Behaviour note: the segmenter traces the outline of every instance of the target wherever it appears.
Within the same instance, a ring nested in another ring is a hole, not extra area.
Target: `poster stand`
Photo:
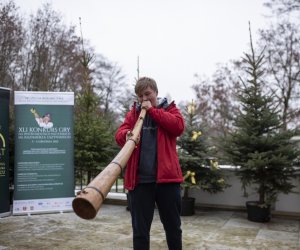
[[[6,88],[0,87],[0,105],[1,109],[0,116],[0,217],[5,217],[11,215],[10,208],[10,201],[9,178],[9,111],[10,93],[10,89]]]
[[[27,215],[52,212],[59,213],[63,211],[72,211],[72,202],[74,198],[74,135],[73,122],[74,92],[48,92],[26,91],[15,91],[15,157],[14,184],[13,215]]]

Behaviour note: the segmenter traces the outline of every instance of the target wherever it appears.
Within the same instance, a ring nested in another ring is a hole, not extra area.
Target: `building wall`
[[[195,188],[190,190],[190,196],[195,198],[196,206],[201,206],[239,209],[240,208],[245,208],[246,201],[254,200],[258,200],[258,196],[253,190],[248,190],[248,197],[245,197],[242,188],[240,181],[236,175],[234,170],[230,169],[223,169],[224,174],[226,177],[228,182],[231,186],[224,191],[216,194],[211,194]],[[275,212],[284,213],[295,213],[300,215],[300,179],[293,180],[293,184],[296,186],[295,191],[299,193],[279,194],[278,200],[273,208]]]

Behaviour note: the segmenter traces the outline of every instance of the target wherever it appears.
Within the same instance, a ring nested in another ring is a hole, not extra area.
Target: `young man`
[[[127,164],[124,183],[125,187],[128,191],[128,202],[132,220],[133,236],[133,245],[135,250],[146,250],[150,248],[150,230],[156,203],[159,213],[160,219],[164,228],[169,249],[173,250],[178,249],[182,249],[182,235],[180,214],[181,210],[181,199],[180,184],[183,180],[176,149],[176,138],[182,134],[184,130],[184,120],[179,110],[174,103],[168,104],[166,99],[158,100],[158,91],[156,83],[153,79],[146,77],[142,77],[137,82],[135,86],[135,92],[138,98],[139,104],[135,103],[130,111],[126,114],[126,118],[118,130],[115,136],[117,142],[121,147],[126,143],[139,116],[141,108],[145,108],[147,111],[142,130],[140,134],[139,141],[130,158]]]
[[[50,113],[46,113],[43,117],[40,117],[36,111],[35,108],[31,108],[30,110],[31,112],[34,116],[36,121],[39,126],[39,127],[46,128],[51,128],[53,127],[53,123],[51,121],[51,117]]]

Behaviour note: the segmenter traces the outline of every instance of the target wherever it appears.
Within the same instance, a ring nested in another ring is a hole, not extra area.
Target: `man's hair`
[[[158,93],[158,90],[157,85],[154,79],[147,77],[142,77],[138,79],[135,86],[135,92],[137,95],[147,88],[150,87],[150,88]]]
[[[51,114],[50,113],[46,113],[43,117],[43,118],[46,117],[48,117],[51,121]]]

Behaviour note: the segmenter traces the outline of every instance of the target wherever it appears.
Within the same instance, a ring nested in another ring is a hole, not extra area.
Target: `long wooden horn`
[[[146,114],[146,110],[142,109],[139,117],[132,131],[132,134],[120,151],[115,157],[112,162],[101,171],[84,189],[78,192],[72,203],[73,210],[78,216],[84,219],[93,219],[97,214],[102,204],[111,188],[127,163],[136,145],[136,142],[142,128],[143,121]]]

